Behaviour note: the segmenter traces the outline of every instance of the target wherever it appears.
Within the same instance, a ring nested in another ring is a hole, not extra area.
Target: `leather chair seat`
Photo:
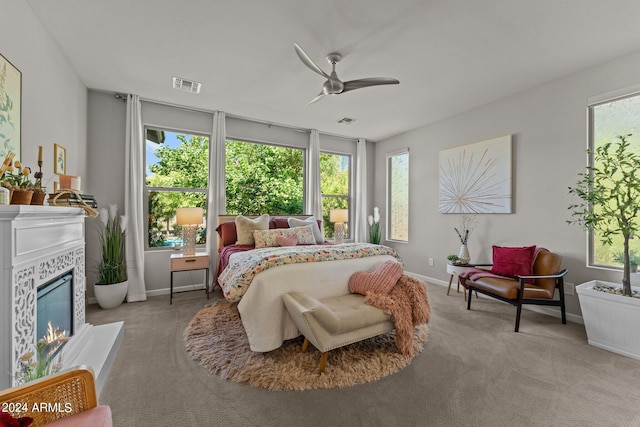
[[[500,296],[503,298],[511,300],[517,300],[520,286],[519,281],[508,278],[483,277],[475,280],[473,283],[473,288],[479,290]],[[526,283],[523,298],[532,298],[553,299],[554,295],[554,292],[536,285]]]

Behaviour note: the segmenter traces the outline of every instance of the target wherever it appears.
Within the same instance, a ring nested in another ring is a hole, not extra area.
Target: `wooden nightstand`
[[[192,256],[185,256],[181,254],[171,254],[171,272],[170,295],[170,304],[172,304],[173,290],[173,276],[174,272],[185,271],[206,270],[205,287],[207,298],[209,300],[209,267],[210,257],[208,253],[197,253]]]

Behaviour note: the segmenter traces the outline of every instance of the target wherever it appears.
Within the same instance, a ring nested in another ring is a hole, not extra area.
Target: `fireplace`
[[[12,205],[0,207],[0,390],[17,384],[16,375],[19,371],[21,357],[30,352],[36,353],[36,342],[50,331],[63,330],[70,338],[55,356],[64,369],[79,365],[88,365],[93,369],[99,394],[123,337],[123,322],[94,326],[85,322],[85,270],[84,211],[78,208]]]

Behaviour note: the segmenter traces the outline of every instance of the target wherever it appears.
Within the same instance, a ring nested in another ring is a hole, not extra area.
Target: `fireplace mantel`
[[[20,357],[29,352],[35,352],[37,339],[36,324],[36,293],[39,286],[68,271],[73,274],[73,317],[74,335],[63,349],[61,355],[63,367],[86,363],[92,367],[102,386],[111,363],[103,360],[110,355],[100,356],[100,360],[84,360],[82,355],[87,353],[86,346],[101,347],[114,358],[122,338],[122,323],[94,327],[85,322],[85,215],[82,209],[69,207],[9,205],[0,207],[0,386],[0,390],[15,385],[15,375],[18,371]],[[103,366],[108,368],[102,373]]]

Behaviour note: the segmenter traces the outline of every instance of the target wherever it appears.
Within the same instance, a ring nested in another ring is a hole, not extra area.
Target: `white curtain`
[[[361,138],[357,141],[356,154],[356,172],[355,195],[355,242],[368,242],[367,209],[367,189],[366,185],[367,177],[366,162],[367,164],[366,147],[366,140]]]
[[[128,284],[127,302],[143,301],[147,299],[144,275],[144,250],[145,234],[143,200],[144,170],[144,152],[145,144],[141,113],[141,103],[138,95],[128,95],[126,111],[126,127],[125,184],[125,204],[124,211],[128,219],[126,238]]]
[[[320,151],[319,130],[313,129],[310,133],[309,148],[307,151],[307,194],[304,213],[313,215],[317,219],[322,219],[322,206],[320,180]]]
[[[213,130],[209,146],[209,178],[207,216],[207,231],[206,235],[207,247],[207,251],[211,256],[211,269],[214,273],[213,278],[217,267],[218,250],[217,246],[218,238],[215,228],[217,227],[217,216],[226,212],[225,163],[226,127],[225,113],[217,111],[213,117]]]

